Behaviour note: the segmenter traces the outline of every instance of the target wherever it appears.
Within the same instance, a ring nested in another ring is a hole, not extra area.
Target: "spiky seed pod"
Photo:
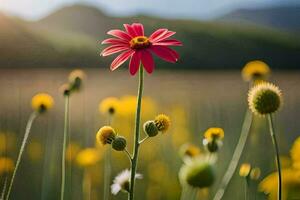
[[[127,143],[126,139],[125,138],[121,136],[117,136],[113,141],[112,144],[112,148],[117,151],[121,151],[125,150]]]
[[[154,121],[148,121],[144,123],[143,128],[144,132],[150,137],[152,137],[156,136],[159,132],[157,126],[156,126]]]
[[[98,142],[103,145],[107,144],[111,144],[115,139],[117,135],[115,131],[112,127],[108,126],[102,126],[104,127],[100,128],[96,135],[96,138],[97,142]]]
[[[250,90],[248,94],[248,102],[250,110],[255,114],[260,115],[262,115],[271,114],[275,112],[281,107],[282,103],[282,95],[281,91],[278,87],[271,83],[265,82],[264,82],[255,86],[251,89]]]
[[[156,116],[154,120],[154,122],[158,130],[159,131],[163,133],[164,133],[169,129],[171,122],[170,118],[168,116],[164,114],[159,114],[161,115]]]

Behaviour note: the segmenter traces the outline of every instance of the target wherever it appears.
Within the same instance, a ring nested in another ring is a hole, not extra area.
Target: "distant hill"
[[[176,37],[183,42],[184,46],[176,49],[180,52],[182,58],[177,65],[171,65],[164,62],[159,63],[161,68],[194,69],[232,69],[241,68],[247,61],[255,59],[260,59],[264,60],[274,68],[291,69],[299,69],[300,57],[298,56],[300,49],[300,40],[298,36],[291,34],[255,26],[231,25],[218,22],[204,22],[188,20],[170,20],[144,16],[139,16],[119,18],[106,16],[103,12],[95,8],[81,5],[76,5],[63,8],[40,20],[35,22],[27,22],[19,20],[4,18],[5,23],[17,27],[15,32],[22,36],[17,38],[19,40],[18,45],[14,45],[15,38],[7,31],[1,28],[0,35],[4,34],[5,36],[0,37],[0,44],[7,41],[7,44],[3,51],[5,55],[0,57],[0,66],[10,66],[21,67],[25,65],[19,58],[12,53],[5,54],[6,51],[13,52],[20,48],[25,50],[18,55],[27,59],[26,66],[39,67],[47,66],[62,67],[74,67],[79,66],[86,67],[107,67],[112,58],[104,59],[99,56],[99,52],[104,48],[99,43],[102,39],[107,38],[106,32],[111,29],[116,28],[122,28],[122,23],[140,22],[144,24],[148,34],[157,28],[164,27],[177,31]],[[24,30],[26,37],[34,41],[40,41],[35,45],[29,45],[22,40]],[[7,60],[14,60],[14,63],[7,63]],[[29,53],[33,49],[37,50],[37,52]]]
[[[282,30],[289,31],[300,32],[300,5],[293,6],[280,6],[267,8],[253,9],[241,9],[234,11],[217,19],[223,21],[243,23],[251,23],[257,25],[261,25]]]

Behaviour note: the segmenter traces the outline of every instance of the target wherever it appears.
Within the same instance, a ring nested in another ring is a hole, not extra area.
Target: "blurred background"
[[[202,147],[203,132],[211,126],[223,127],[225,131],[224,143],[216,165],[217,179],[213,187],[203,193],[206,199],[212,199],[235,148],[247,107],[247,99],[248,83],[244,83],[239,72],[247,62],[253,60],[263,60],[272,68],[271,81],[279,85],[284,94],[284,106],[275,118],[275,122],[282,156],[289,162],[289,151],[293,142],[299,135],[300,125],[297,121],[300,117],[300,64],[300,30],[300,1],[266,0],[224,0],[220,1],[178,0],[138,0],[85,1],[67,0],[0,0],[0,89],[1,93],[0,110],[0,154],[15,160],[19,149],[28,117],[31,112],[30,101],[32,96],[38,92],[47,92],[54,97],[55,107],[48,113],[38,118],[33,127],[26,150],[15,181],[11,199],[59,199],[60,191],[60,171],[63,131],[64,99],[58,88],[66,81],[71,69],[82,68],[87,75],[82,91],[71,97],[71,137],[67,155],[69,171],[67,175],[67,199],[77,200],[84,199],[102,199],[103,187],[103,154],[107,148],[98,147],[97,162],[88,168],[78,165],[75,157],[82,149],[95,147],[95,134],[100,127],[106,124],[107,118],[98,111],[98,103],[108,96],[114,96],[127,103],[128,111],[115,119],[114,124],[118,132],[128,138],[131,150],[135,98],[137,87],[137,77],[130,76],[126,64],[112,74],[109,70],[109,64],[113,58],[104,59],[98,55],[103,48],[100,43],[106,36],[107,31],[114,28],[122,28],[123,23],[139,22],[144,23],[147,35],[157,28],[163,27],[176,31],[176,38],[182,41],[184,46],[177,49],[182,57],[177,64],[171,65],[157,60],[156,69],[151,76],[146,75],[143,121],[153,119],[156,114],[167,113],[172,121],[172,128],[168,133],[149,140],[141,148],[138,172],[144,175],[144,180],[138,180],[137,189],[137,199],[158,200],[170,200],[179,199],[181,190],[177,174],[182,163],[178,153],[180,146],[188,142]],[[263,171],[260,179],[252,184],[250,199],[266,199],[265,195],[257,192],[257,184],[266,176],[275,170],[272,146],[267,127],[267,122],[262,118],[255,118],[241,162],[249,162]],[[236,172],[223,199],[239,200],[244,198],[244,191],[240,188],[244,181]],[[113,177],[129,166],[126,155],[113,151],[112,168]],[[4,185],[5,174],[0,170],[0,188]],[[110,199],[127,199],[126,194],[120,193]],[[87,180],[91,187],[84,187]]]

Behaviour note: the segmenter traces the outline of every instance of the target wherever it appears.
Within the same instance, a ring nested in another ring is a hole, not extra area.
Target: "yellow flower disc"
[[[33,109],[38,112],[43,112],[48,110],[52,108],[54,104],[54,100],[53,99],[49,94],[45,93],[39,93],[32,97],[31,104]]]
[[[205,133],[204,134],[205,139],[207,139],[209,141],[216,139],[223,139],[224,137],[224,130],[221,128],[216,127],[212,127],[212,128],[207,129]]]
[[[100,128],[96,135],[96,138],[97,142],[103,145],[107,144],[111,144],[115,138],[117,134],[116,133],[114,129],[112,127],[108,126],[102,126],[104,127]]]
[[[80,151],[77,155],[76,160],[78,165],[83,167],[87,167],[95,164],[99,161],[101,157],[100,153],[97,149],[91,148],[87,148],[85,149]]]
[[[14,168],[14,161],[12,159],[5,157],[0,157],[0,175],[7,173],[13,172]]]
[[[163,114],[159,114],[161,115],[156,116],[154,120],[154,122],[160,132],[161,131],[163,133],[165,133],[169,128],[171,124],[171,120],[170,119],[167,115]]]
[[[120,100],[114,97],[110,97],[106,98],[100,102],[99,107],[99,111],[103,114],[114,114],[120,110],[119,107],[120,109]]]
[[[239,173],[240,176],[243,177],[248,177],[250,174],[251,169],[251,165],[248,163],[243,163],[240,168]]]

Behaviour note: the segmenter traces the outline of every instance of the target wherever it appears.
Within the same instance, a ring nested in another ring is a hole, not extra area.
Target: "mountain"
[[[299,68],[298,64],[300,60],[298,53],[300,49],[300,38],[296,35],[265,28],[253,26],[235,25],[230,25],[218,22],[205,22],[189,20],[170,20],[146,16],[138,16],[118,18],[108,16],[96,8],[82,5],[76,5],[63,8],[38,21],[30,22],[19,20],[5,18],[6,23],[17,27],[19,35],[23,36],[19,38],[18,46],[14,45],[12,35],[4,29],[0,29],[0,35],[6,32],[6,36],[0,38],[0,44],[6,40],[10,41],[4,49],[8,48],[10,53],[21,47],[24,51],[19,54],[28,60],[26,66],[37,67],[43,66],[64,67],[75,67],[79,66],[84,67],[107,67],[113,58],[108,58],[104,59],[98,55],[103,47],[98,42],[108,37],[106,33],[109,29],[122,28],[122,24],[140,21],[145,25],[146,33],[148,35],[157,28],[164,27],[177,32],[176,38],[182,41],[185,46],[176,48],[180,52],[181,58],[178,64],[172,65],[164,62],[158,61],[161,68],[192,69],[232,69],[241,68],[247,61],[255,59],[262,59],[272,66],[272,68],[291,69],[295,69]],[[18,57],[12,55],[14,54],[4,54],[0,59],[0,66],[11,66],[20,67],[25,66]],[[26,32],[27,37],[34,41],[38,41],[39,46],[29,45],[20,39],[24,37],[22,32]],[[7,63],[7,60],[14,60],[14,65]],[[37,50],[37,53],[27,53],[32,49]],[[38,54],[40,49],[41,56]]]
[[[282,30],[289,31],[300,32],[300,5],[290,6],[279,6],[266,8],[254,9],[242,9],[236,10],[217,19],[218,20],[237,23],[248,23],[265,26]]]

